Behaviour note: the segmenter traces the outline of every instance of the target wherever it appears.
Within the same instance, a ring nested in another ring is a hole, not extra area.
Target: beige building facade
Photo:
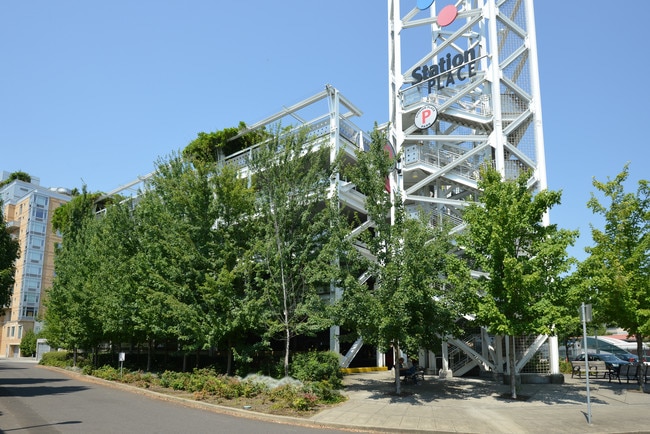
[[[43,301],[45,292],[52,284],[54,276],[54,254],[56,245],[62,241],[60,235],[53,230],[51,222],[55,209],[72,199],[69,190],[61,188],[45,188],[39,185],[39,178],[32,178],[30,182],[14,180],[0,188],[0,197],[8,230],[19,243],[20,256],[16,263],[15,281],[9,306],[2,306],[0,342],[0,357],[20,357],[20,343],[26,332],[30,330],[39,331],[43,310]],[[2,171],[2,181],[8,179],[10,173]]]

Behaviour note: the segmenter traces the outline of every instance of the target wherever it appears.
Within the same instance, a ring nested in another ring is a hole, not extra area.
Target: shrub
[[[62,368],[72,367],[72,360],[69,356],[70,354],[65,351],[54,351],[50,352],[44,353],[39,363],[39,364],[47,366],[52,366]]]
[[[316,395],[321,402],[333,404],[341,402],[345,400],[344,396],[338,390],[334,388],[326,381],[317,382],[311,383],[305,386],[304,385],[304,389]]]
[[[241,382],[242,388],[242,392],[241,396],[248,398],[254,397],[265,393],[269,391],[269,389],[267,385],[263,383],[245,380]]]
[[[174,390],[186,390],[186,385],[189,381],[189,375],[191,374],[185,373],[166,370],[160,377],[160,385],[166,388],[170,388]]]
[[[101,367],[92,371],[92,375],[96,377],[110,381],[118,381],[121,379],[120,370],[108,365],[105,365]]]
[[[560,366],[560,371],[561,373],[570,374],[572,371],[572,366],[570,361],[565,360],[561,360],[559,364]]]
[[[306,411],[316,406],[318,402],[318,398],[315,394],[308,392],[303,392],[294,399],[290,404],[290,406],[297,409],[302,411]]]
[[[298,387],[291,384],[287,384],[280,386],[273,389],[269,392],[269,397],[270,401],[275,402],[283,403],[285,404],[294,402],[298,396]]]
[[[310,351],[311,352],[295,354],[292,361],[291,367],[291,375],[295,378],[305,383],[314,382],[327,381],[332,387],[337,389],[342,387],[342,374],[340,370],[339,359],[339,355],[331,351],[322,352]]]

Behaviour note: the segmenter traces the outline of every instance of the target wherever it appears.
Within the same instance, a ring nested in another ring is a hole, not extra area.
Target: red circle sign
[[[457,18],[458,12],[454,5],[447,5],[439,13],[437,18],[437,22],[440,27],[444,27],[449,25]]]

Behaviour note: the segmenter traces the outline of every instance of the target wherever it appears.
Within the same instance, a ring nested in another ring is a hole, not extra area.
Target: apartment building
[[[21,339],[28,330],[40,331],[39,319],[43,312],[43,297],[46,289],[51,286],[54,275],[54,253],[56,244],[61,242],[61,236],[52,230],[51,220],[55,209],[72,199],[69,190],[62,188],[46,188],[41,186],[38,178],[32,177],[29,183],[16,179],[0,188],[0,196],[8,230],[20,243],[20,256],[16,263],[16,271],[12,297],[8,306],[2,306],[0,342],[0,355],[7,357],[19,357]],[[10,173],[3,170],[1,181],[9,179]]]

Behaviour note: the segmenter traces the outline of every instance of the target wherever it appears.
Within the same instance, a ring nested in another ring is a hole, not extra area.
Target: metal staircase
[[[363,338],[358,338],[353,344],[346,354],[341,360],[340,367],[343,368],[348,368],[351,362],[358,353],[363,345]]]

